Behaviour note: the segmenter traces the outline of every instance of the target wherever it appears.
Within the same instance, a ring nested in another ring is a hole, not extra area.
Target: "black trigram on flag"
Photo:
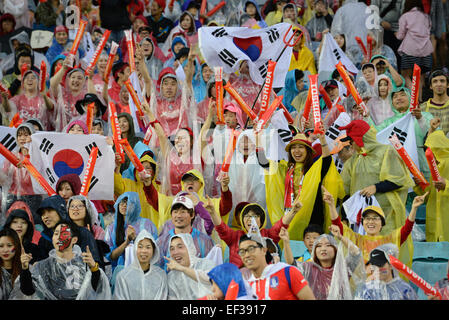
[[[213,31],[211,34],[216,37],[220,38],[224,36],[227,36],[228,34],[225,28],[221,27],[222,28],[219,28]]]
[[[90,156],[91,150],[94,148],[92,147],[97,147],[96,143],[94,142],[92,142],[92,143],[86,146],[85,145],[85,149]],[[99,149],[98,152],[97,159],[102,156],[102,154]]]
[[[278,129],[278,133],[283,142],[287,144],[292,138],[292,134],[290,130],[280,129]]]
[[[271,43],[275,42],[279,37],[280,36],[278,30],[275,28],[271,29],[265,32],[268,34],[268,38],[270,42]]]
[[[230,52],[226,49],[223,49],[218,55],[219,58],[226,64],[232,68],[238,60],[238,58],[236,57]]]
[[[365,202],[368,206],[372,206],[373,205],[373,201],[372,197],[365,197]]]
[[[337,49],[334,49],[333,51],[334,55],[338,61],[339,59],[340,61],[341,57]]]
[[[8,133],[1,141],[1,144],[5,146],[9,151],[13,151],[17,146],[16,139],[12,135]]]
[[[44,138],[39,148],[41,151],[48,155],[49,153],[49,152],[54,145],[52,142],[45,138]]]
[[[99,180],[97,177],[93,176],[92,176],[89,188],[89,191],[91,191],[95,184],[97,184]]]
[[[332,125],[332,126],[328,128],[328,129],[325,133],[325,135],[329,137],[330,139],[335,141],[338,137],[339,136],[341,131],[339,130],[339,126],[335,124]]]
[[[340,157],[336,157],[334,158],[335,162],[335,165],[337,169],[337,170],[340,174],[342,170],[343,170],[344,164],[339,158]]]
[[[56,181],[50,169],[48,167],[45,172],[46,172],[48,179],[53,185]]]
[[[403,131],[396,127],[395,126],[390,134],[389,138],[390,138],[395,134],[397,135],[399,142],[400,140],[403,145],[405,143],[407,136],[407,132]]]
[[[263,77],[261,78],[266,78],[267,74],[268,60],[267,62],[259,67],[259,71],[261,76]]]

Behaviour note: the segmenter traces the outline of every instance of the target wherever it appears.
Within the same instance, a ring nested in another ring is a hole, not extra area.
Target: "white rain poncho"
[[[263,207],[266,211],[266,198],[264,174],[264,169],[259,165],[256,153],[255,144],[255,137],[252,129],[247,129],[240,134],[237,140],[235,153],[232,159],[229,171],[230,182],[229,183],[229,188],[232,192],[233,210],[238,203],[243,202],[257,203]],[[233,219],[228,219],[230,226],[232,222],[236,223],[238,222]],[[247,157],[245,162],[244,153],[247,153]],[[270,222],[268,228],[272,226]]]
[[[380,279],[376,279],[368,281],[358,287],[355,295],[354,300],[418,300],[418,297],[414,289],[406,282],[398,276],[398,272],[393,266],[393,279],[388,282],[381,281]],[[389,256],[392,255],[397,258],[399,254],[397,246],[391,243],[387,243],[377,247],[376,249],[383,251],[388,261],[389,261]]]
[[[157,266],[156,265],[160,256],[160,251],[153,236],[145,230],[142,230],[138,235],[135,241],[136,245],[134,245],[133,250],[134,259],[130,265],[117,274],[113,299],[120,300],[166,300],[168,295],[167,276],[164,270]],[[145,274],[142,269],[137,257],[137,249],[139,242],[144,239],[150,239],[153,245],[153,255],[150,261],[150,268]]]
[[[35,292],[31,297],[24,296],[18,289],[13,291],[17,293],[12,295],[13,299],[21,299],[44,300],[111,300],[111,294],[109,282],[105,272],[100,268],[100,277],[96,291],[92,288],[91,281],[92,274],[87,264],[83,262],[81,255],[81,248],[74,244],[73,249],[74,257],[69,261],[63,259],[57,256],[56,249],[51,250],[47,259],[39,261],[33,266],[30,269],[33,285]],[[15,283],[15,289],[20,287],[18,278]]]
[[[181,238],[188,250],[190,263],[189,267],[195,270],[199,281],[196,281],[192,279],[184,273],[176,270],[169,271],[168,276],[168,300],[195,300],[212,293],[211,289],[212,289],[207,273],[215,267],[215,263],[213,261],[206,258],[197,258],[197,251],[192,238],[191,234],[178,234],[170,238],[169,245],[175,237]]]
[[[352,300],[352,294],[350,280],[351,274],[356,270],[358,266],[363,266],[361,251],[356,249],[355,245],[349,241],[349,245],[354,247],[349,250],[349,254],[346,254],[341,241],[339,246],[333,236],[326,234],[322,234],[315,240],[312,251],[312,260],[308,262],[299,263],[298,267],[301,272],[309,284],[317,300]],[[335,250],[335,262],[331,268],[325,268],[320,265],[316,256],[316,248],[322,239],[327,239]]]

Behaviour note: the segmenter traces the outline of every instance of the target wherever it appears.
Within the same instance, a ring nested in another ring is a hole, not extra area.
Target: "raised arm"
[[[209,111],[204,123],[200,131],[201,147],[201,154],[203,157],[203,152],[207,145],[207,133],[210,128],[215,110],[215,102],[211,99],[209,100],[208,111]]]
[[[149,104],[145,101],[143,101],[141,105],[142,105],[142,109],[144,113],[148,116],[150,123],[153,127],[154,128],[159,139],[160,144],[162,153],[164,157],[164,158],[168,156],[169,150],[169,141],[161,125],[157,120],[155,116],[151,110],[150,109]]]
[[[145,84],[145,95],[148,99],[151,95],[152,85],[152,80],[149,73],[145,63],[143,51],[139,44],[136,44],[136,61],[138,61],[138,71],[142,74],[143,80]]]

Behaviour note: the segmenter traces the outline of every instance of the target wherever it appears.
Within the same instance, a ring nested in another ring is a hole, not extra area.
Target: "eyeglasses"
[[[238,251],[238,255],[242,257],[243,257],[247,254],[245,253],[253,254],[255,250],[256,249],[260,247],[252,245],[250,246],[248,246],[247,249],[239,249]]]
[[[85,207],[85,206],[81,204],[82,205],[71,205],[70,204],[69,209],[77,210],[84,209]]]
[[[362,220],[371,221],[371,222],[374,221],[379,221],[382,219],[379,217],[367,217]]]

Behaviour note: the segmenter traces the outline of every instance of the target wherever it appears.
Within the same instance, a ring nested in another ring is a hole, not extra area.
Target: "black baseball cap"
[[[370,252],[370,258],[368,262],[365,264],[371,264],[376,266],[381,267],[385,265],[385,263],[389,263],[388,259],[386,258],[385,254],[382,250],[376,249],[375,249]]]

